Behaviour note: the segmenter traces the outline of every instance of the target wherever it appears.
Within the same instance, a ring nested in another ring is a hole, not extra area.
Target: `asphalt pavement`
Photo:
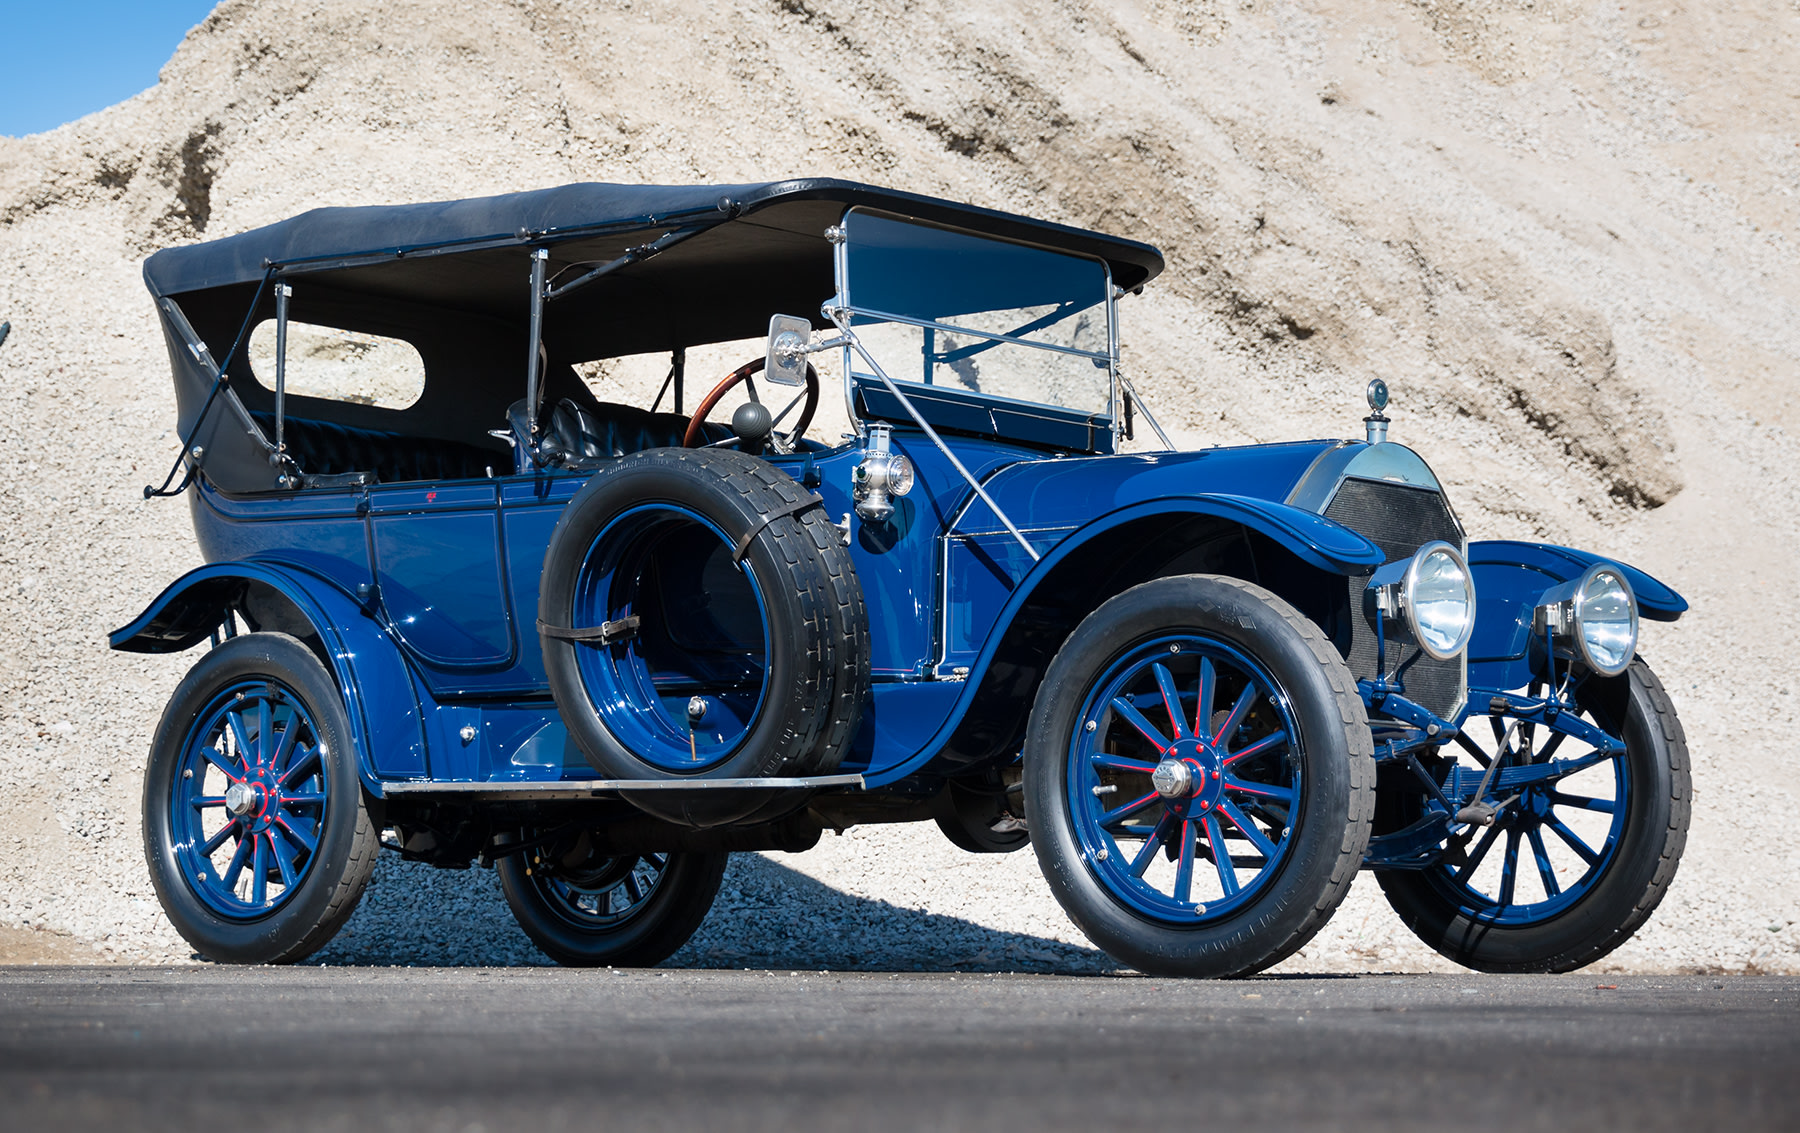
[[[0,1129],[444,1130],[448,1131],[914,1129],[997,1131],[1082,1128],[1460,1130],[1477,1129],[1800,1129],[1800,979],[1772,977],[1594,977],[1380,976],[1185,982],[1130,976],[670,971],[194,967],[182,969],[0,968]]]

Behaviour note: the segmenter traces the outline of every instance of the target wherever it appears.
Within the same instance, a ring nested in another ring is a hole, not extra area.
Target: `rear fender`
[[[1593,553],[1553,545],[1511,541],[1481,541],[1470,543],[1468,557],[1478,596],[1476,625],[1469,649],[1469,686],[1500,690],[1522,688],[1532,679],[1531,632],[1535,610],[1547,590],[1578,578],[1594,563],[1604,562],[1619,568],[1633,590],[1641,620],[1672,622],[1678,619],[1689,605],[1676,591],[1643,571]]]
[[[304,640],[326,666],[342,694],[365,785],[378,798],[382,794],[379,777],[414,777],[428,774],[419,700],[407,667],[392,639],[355,599],[325,580],[294,567],[252,562],[228,562],[202,566],[172,583],[136,619],[108,635],[111,648],[140,653],[178,653],[206,640],[223,622],[228,611],[236,612],[253,631],[283,632]]]
[[[1183,573],[1219,573],[1259,583],[1289,600],[1330,632],[1344,601],[1343,576],[1366,574],[1383,561],[1382,551],[1365,537],[1317,514],[1270,501],[1238,496],[1205,495],[1144,502],[1115,510],[1070,533],[1046,553],[1016,585],[989,632],[946,723],[912,757],[892,768],[875,767],[868,781],[874,787],[918,771],[930,760],[933,773],[961,773],[976,765],[1010,757],[1018,749],[1035,692],[1052,657],[1080,621],[1112,596],[1150,579]]]

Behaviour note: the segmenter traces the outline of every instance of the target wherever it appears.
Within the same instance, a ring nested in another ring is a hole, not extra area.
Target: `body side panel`
[[[286,599],[311,624],[343,698],[358,749],[364,784],[379,797],[379,778],[425,776],[428,766],[420,707],[412,675],[392,637],[355,600],[328,580],[291,565],[251,561],[209,564],[191,571],[170,585],[135,620],[109,635],[112,648],[145,652],[174,652],[197,643],[222,621],[225,613],[246,582],[268,586]]]

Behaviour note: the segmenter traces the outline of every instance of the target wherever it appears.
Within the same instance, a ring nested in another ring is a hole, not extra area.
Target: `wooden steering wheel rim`
[[[734,370],[710,390],[697,406],[688,423],[683,440],[683,446],[689,448],[703,447],[704,441],[703,426],[709,413],[730,390],[764,368],[767,359],[757,358]],[[813,419],[819,400],[819,378],[816,370],[809,361],[806,367],[806,401],[790,435],[796,439],[803,435]]]

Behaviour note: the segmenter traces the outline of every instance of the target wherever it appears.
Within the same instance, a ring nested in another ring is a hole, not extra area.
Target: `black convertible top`
[[[143,271],[151,292],[162,297],[260,279],[271,264],[286,274],[408,260],[407,270],[388,273],[394,281],[411,280],[428,292],[467,272],[444,254],[547,245],[564,264],[602,256],[619,242],[606,237],[633,234],[637,243],[647,230],[694,226],[773,229],[814,238],[846,207],[861,205],[1004,238],[1108,260],[1116,284],[1130,290],[1153,278],[1162,269],[1161,253],[1147,244],[965,204],[837,179],[811,178],[741,185],[674,186],[585,183],[481,198],[402,205],[321,208],[232,237],[161,251],[148,258]],[[713,254],[729,260],[760,240],[745,231],[737,237],[706,241]]]
[[[803,316],[824,329],[820,306],[835,293],[833,247],[824,232],[856,206],[1107,262],[1115,285],[1135,289],[1161,272],[1162,255],[1147,244],[979,207],[841,180],[798,179],[750,185],[650,186],[585,183],[483,198],[407,205],[321,208],[237,236],[159,251],[145,262],[144,277],[161,310],[175,380],[181,432],[207,451],[207,476],[230,490],[259,490],[274,482],[267,435],[255,416],[273,413],[272,375],[255,373],[239,342],[249,327],[274,316],[273,279],[290,284],[295,321],[403,339],[419,350],[428,380],[420,400],[403,410],[290,395],[288,414],[337,427],[493,448],[488,431],[503,423],[508,405],[523,394],[529,343],[531,255],[545,249],[549,288],[541,332],[547,405],[568,397],[585,406],[594,400],[572,367],[581,362],[763,337],[773,312]],[[230,383],[202,427],[202,410],[213,400],[214,359],[225,366]]]

